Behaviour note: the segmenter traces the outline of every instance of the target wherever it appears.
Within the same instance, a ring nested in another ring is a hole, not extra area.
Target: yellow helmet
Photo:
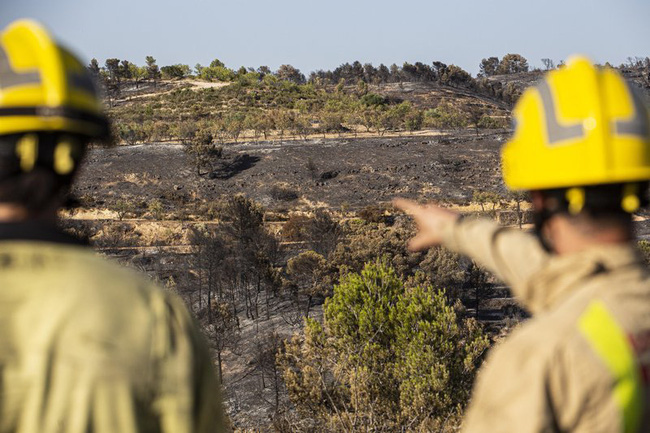
[[[516,125],[513,137],[504,147],[502,154],[503,177],[508,188],[532,190],[564,188],[605,184],[631,183],[650,179],[650,115],[641,98],[619,73],[613,69],[596,67],[586,58],[577,56],[570,59],[565,67],[548,73],[539,84],[526,90],[520,98],[513,112]]]
[[[0,135],[15,134],[36,131],[73,133],[95,138],[103,138],[108,135],[109,129],[95,87],[88,71],[74,55],[56,43],[45,29],[36,22],[28,20],[18,20],[8,26],[0,35]]]

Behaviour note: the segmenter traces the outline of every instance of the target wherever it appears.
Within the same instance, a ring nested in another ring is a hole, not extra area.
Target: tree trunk
[[[217,353],[218,372],[219,374],[219,383],[222,384],[223,384],[222,365],[221,350],[218,350]]]
[[[312,303],[312,295],[309,295],[308,298],[308,302],[306,312],[305,318],[309,318],[309,315]]]

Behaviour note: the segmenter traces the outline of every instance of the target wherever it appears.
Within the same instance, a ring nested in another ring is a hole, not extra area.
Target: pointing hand
[[[416,236],[409,241],[409,249],[413,251],[419,251],[441,244],[443,240],[443,227],[459,218],[460,214],[438,206],[434,204],[420,205],[413,201],[400,198],[396,198],[393,202],[394,206],[408,214],[415,220],[418,230]]]

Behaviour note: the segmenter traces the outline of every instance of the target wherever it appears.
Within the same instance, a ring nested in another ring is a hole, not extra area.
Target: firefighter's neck
[[[544,235],[552,246],[553,250],[559,255],[565,255],[575,253],[589,249],[602,246],[610,246],[630,243],[633,240],[634,236],[630,227],[611,225],[600,227],[594,227],[588,228],[582,227],[578,227],[566,217],[562,215],[554,215],[546,221],[543,231]]]

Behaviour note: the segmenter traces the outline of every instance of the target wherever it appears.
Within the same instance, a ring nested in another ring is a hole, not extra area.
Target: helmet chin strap
[[[533,211],[534,232],[540,243],[544,249],[551,254],[555,254],[556,252],[552,243],[544,234],[543,231],[544,226],[546,225],[549,219],[553,216],[553,212],[545,208],[538,211]]]

